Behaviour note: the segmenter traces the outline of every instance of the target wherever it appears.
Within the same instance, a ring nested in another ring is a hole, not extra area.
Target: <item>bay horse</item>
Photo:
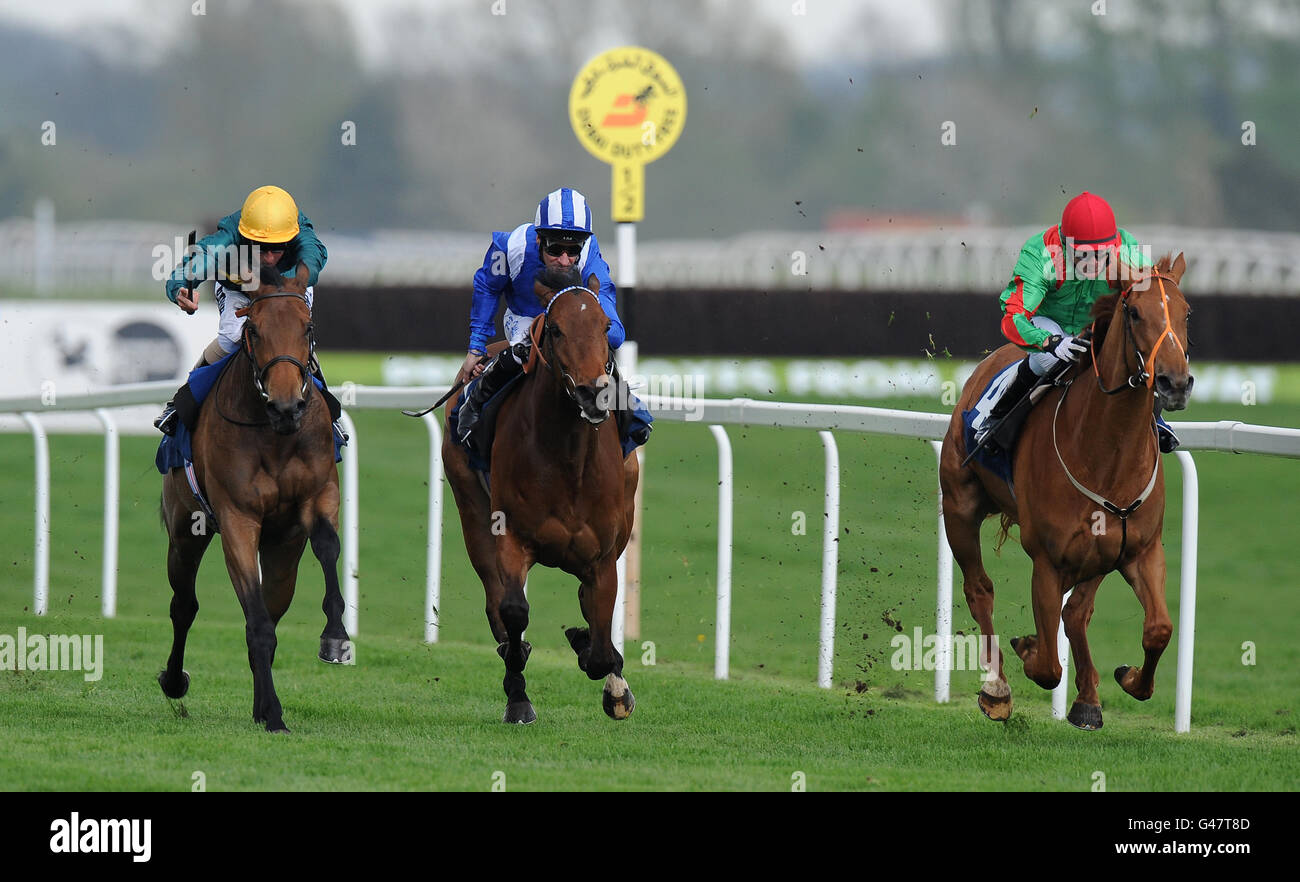
[[[194,476],[208,499],[217,524],[207,523],[181,469],[172,469],[163,481],[162,516],[169,540],[167,571],[173,594],[170,610],[174,633],[171,655],[157,679],[168,698],[179,699],[187,693],[190,677],[182,667],[186,638],[198,610],[194,579],[214,531],[219,529],[228,572],[245,616],[248,657],[254,684],[253,719],[271,732],[287,732],[271,673],[277,643],[275,629],[293,598],[300,559],[308,540],[323,569],[326,587],[323,606],[327,622],[321,637],[320,659],[335,663],[345,663],[349,647],[342,621],[344,605],[337,575],[339,486],[328,405],[311,380],[315,335],[306,298],[308,268],[300,263],[295,278],[285,279],[273,267],[265,270],[250,305],[236,312],[245,318],[240,349],[227,363],[202,408],[193,435]]]
[[[1174,261],[1164,255],[1154,267],[1136,271],[1122,266],[1118,278],[1134,280],[1093,304],[1091,363],[1073,366],[1029,412],[1013,454],[1013,487],[974,461],[966,468],[962,412],[972,408],[996,373],[1025,355],[1016,345],[1005,345],[984,359],[967,382],[942,445],[940,480],[947,538],[961,570],[967,604],[981,632],[980,666],[986,671],[977,704],[988,718],[1005,722],[1013,706],[993,625],[993,585],[982,563],[979,532],[984,518],[1001,513],[1000,545],[1012,523],[1020,526],[1020,544],[1033,563],[1032,602],[1036,634],[1011,640],[1027,676],[1046,690],[1057,687],[1062,675],[1055,638],[1062,614],[1075,665],[1077,696],[1067,717],[1078,729],[1093,730],[1102,727],[1097,671],[1090,656],[1086,633],[1098,587],[1106,574],[1117,569],[1133,589],[1144,610],[1142,637],[1144,660],[1140,667],[1118,666],[1114,677],[1126,693],[1143,702],[1152,696],[1156,666],[1173,632],[1165,600],[1166,565],[1162,537],[1165,503],[1163,467],[1152,423],[1155,398],[1167,410],[1185,409],[1193,383],[1187,356],[1187,323],[1190,310],[1178,286],[1186,267],[1182,253]],[[1063,611],[1061,598],[1073,587]]]
[[[486,490],[449,425],[442,445],[444,467],[458,507],[468,555],[485,589],[487,620],[506,669],[503,686],[508,700],[503,722],[527,724],[537,718],[526,692],[523,671],[532,647],[523,637],[530,607],[523,588],[533,563],[559,569],[579,579],[579,606],[589,627],[565,630],[580,667],[592,681],[604,677],[603,708],[612,719],[626,719],[634,709],[634,697],[622,675],[623,658],[613,645],[611,633],[617,588],[616,561],[628,542],[634,518],[633,500],[638,479],[637,456],[623,457],[617,425],[605,407],[613,357],[606,337],[610,322],[592,290],[577,284],[556,292],[539,281],[534,287],[546,311],[534,321],[531,365],[498,410]],[[505,342],[488,347],[489,356],[501,351]],[[459,393],[445,405],[450,416]]]

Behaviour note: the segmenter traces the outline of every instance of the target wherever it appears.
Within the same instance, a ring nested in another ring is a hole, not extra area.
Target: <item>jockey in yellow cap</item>
[[[274,266],[282,275],[293,277],[300,262],[310,270],[306,295],[309,309],[313,303],[314,286],[329,256],[306,215],[302,214],[292,196],[277,186],[260,186],[249,194],[240,210],[221,219],[215,232],[196,242],[166,281],[167,298],[191,315],[198,309],[200,282],[212,279],[219,316],[218,336],[206,347],[194,368],[215,363],[238,348],[244,320],[235,312],[251,303],[250,299],[241,289],[238,260],[231,257],[239,250],[256,246],[262,267]],[[166,434],[173,434],[178,419],[190,424],[197,418],[198,405],[186,384],[178,391],[154,425]],[[338,406],[331,401],[332,412]]]

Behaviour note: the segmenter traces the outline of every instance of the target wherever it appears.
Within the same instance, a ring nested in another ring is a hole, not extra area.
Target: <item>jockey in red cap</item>
[[[1021,250],[1010,281],[1000,297],[1003,311],[1001,330],[1009,340],[1030,353],[1021,363],[1013,382],[1007,386],[975,438],[980,441],[1040,379],[1087,352],[1089,346],[1075,338],[1090,322],[1090,311],[1096,300],[1110,293],[1120,262],[1133,269],[1152,265],[1133,235],[1117,226],[1113,210],[1103,198],[1085,191],[1067,202],[1060,223],[1030,237]],[[1157,415],[1162,451],[1171,452],[1179,441]]]

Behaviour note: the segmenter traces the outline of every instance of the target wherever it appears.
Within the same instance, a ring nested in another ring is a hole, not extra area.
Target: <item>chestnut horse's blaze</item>
[[[534,363],[513,393],[500,405],[491,455],[490,497],[469,465],[466,453],[447,430],[441,454],[460,514],[468,554],[485,588],[487,618],[505,666],[506,723],[530,723],[537,717],[525,690],[524,668],[532,646],[521,638],[528,623],[529,605],[523,585],[533,563],[557,568],[578,578],[580,609],[589,627],[565,631],[580,667],[592,680],[604,677],[603,708],[612,719],[625,719],[634,709],[634,698],[622,675],[623,659],[612,643],[612,626],[617,587],[616,563],[631,534],[639,462],[634,454],[623,458],[616,422],[600,404],[609,376],[608,318],[589,289],[574,286],[555,293],[538,285],[538,295],[547,308],[544,320],[534,324]],[[489,347],[489,356],[503,349],[504,342]],[[448,415],[459,395],[447,402]]]
[[[231,360],[202,407],[193,438],[194,470],[217,518],[227,568],[246,618],[249,663],[254,679],[253,719],[273,732],[287,732],[271,675],[276,645],[275,627],[293,599],[300,557],[308,540],[324,571],[326,626],[321,636],[320,659],[337,664],[346,660],[347,635],[342,624],[343,601],[337,576],[339,491],[329,408],[308,377],[313,345],[311,318],[305,297],[307,267],[300,263],[296,277],[286,283],[274,270],[265,275],[247,310],[242,349]],[[195,587],[196,573],[214,529],[198,529],[198,507],[181,469],[173,469],[164,479],[161,516],[169,538],[167,570],[174,597],[170,609],[175,638],[166,669],[157,676],[165,695],[176,700],[187,694],[190,675],[182,668],[186,639],[198,609]]]
[[[1021,545],[1033,562],[1032,604],[1037,634],[1010,641],[1031,680],[1050,690],[1063,675],[1057,658],[1056,633],[1062,615],[1075,662],[1078,695],[1067,718],[1080,729],[1098,729],[1102,724],[1097,671],[1090,656],[1086,631],[1098,586],[1107,573],[1118,569],[1133,588],[1144,610],[1142,667],[1118,666],[1114,675],[1125,692],[1143,701],[1152,695],[1156,665],[1173,632],[1165,601],[1166,565],[1161,537],[1165,504],[1163,467],[1153,431],[1152,410],[1157,397],[1166,410],[1185,409],[1193,383],[1187,357],[1187,304],[1178,286],[1186,266],[1181,254],[1172,262],[1167,254],[1150,270],[1137,274],[1137,281],[1094,305],[1093,366],[1083,364],[1070,372],[1071,384],[1050,390],[1028,415],[1015,450],[1013,465],[1014,490],[976,462],[964,467],[963,411],[971,408],[995,373],[1024,355],[1018,347],[1005,345],[985,359],[967,382],[943,443],[940,470],[943,515],[950,545],[963,574],[964,590],[972,615],[991,647],[979,660],[987,675],[977,701],[982,711],[993,720],[1008,720],[1013,705],[993,624],[993,585],[982,563],[979,531],[985,518],[1001,513],[1005,528],[1019,523]],[[1063,611],[1062,597],[1074,589]]]

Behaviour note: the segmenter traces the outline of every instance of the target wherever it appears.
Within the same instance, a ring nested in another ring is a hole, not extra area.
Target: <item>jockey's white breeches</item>
[[[1041,351],[1029,354],[1029,365],[1034,374],[1039,377],[1043,376],[1057,364],[1058,359],[1049,352]],[[1061,335],[1065,333],[1062,327],[1055,321],[1044,316],[1034,316],[1029,320],[1035,327],[1045,330],[1052,335]]]
[[[229,354],[239,347],[245,318],[235,314],[237,310],[250,305],[251,299],[246,293],[237,289],[227,289],[219,283],[214,283],[214,292],[219,314],[219,325],[218,340],[223,352]],[[305,292],[308,308],[312,308],[314,297],[313,287],[308,287]]]
[[[507,308],[503,317],[503,327],[506,338],[512,346],[526,339],[530,327],[535,317],[517,315]]]

